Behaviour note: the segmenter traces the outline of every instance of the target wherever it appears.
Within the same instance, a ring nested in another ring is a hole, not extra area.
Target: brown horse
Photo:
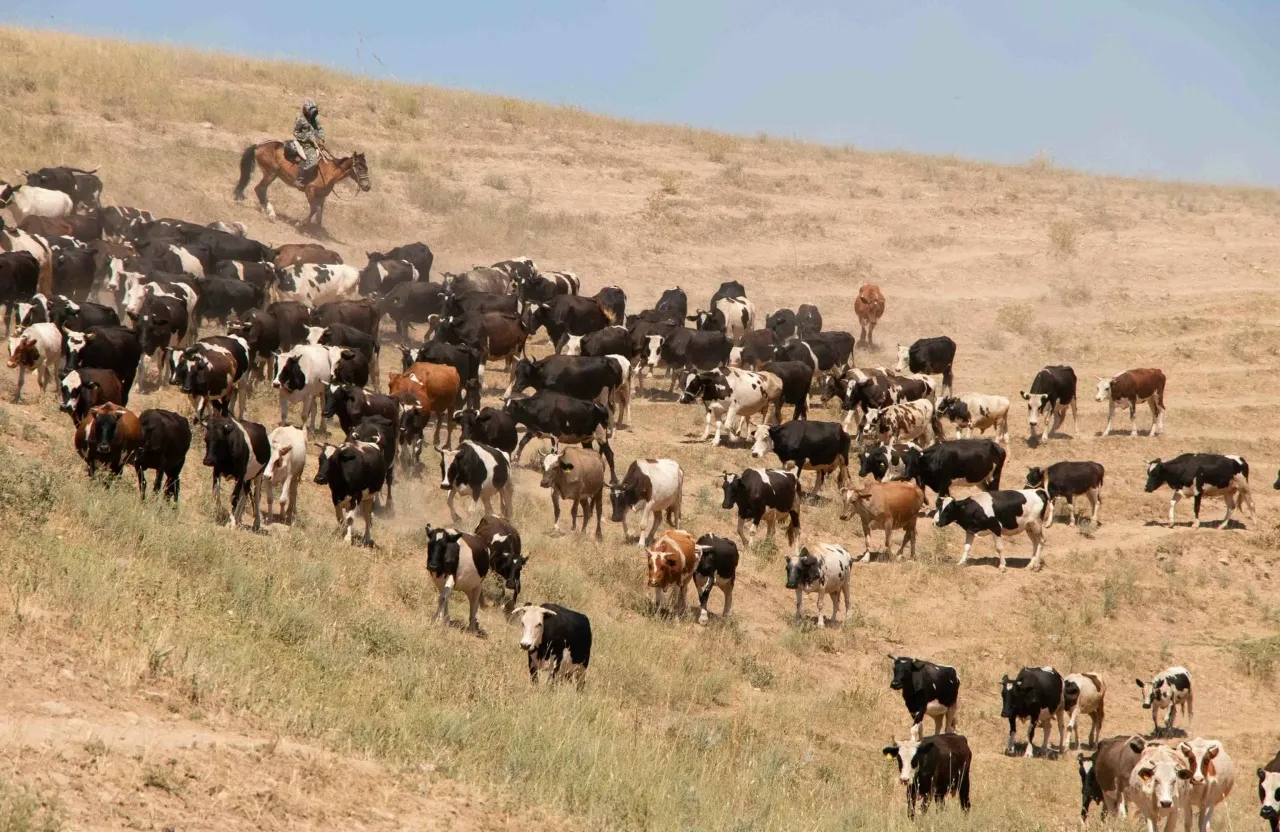
[[[275,219],[275,212],[267,196],[267,189],[277,177],[294,186],[299,164],[286,159],[283,141],[269,141],[248,147],[242,154],[240,168],[241,174],[235,190],[236,201],[243,201],[255,164],[262,168],[262,178],[254,189],[262,209],[270,219]],[[316,227],[322,227],[325,200],[339,181],[350,177],[354,178],[362,191],[367,192],[371,187],[368,168],[364,154],[358,152],[348,157],[337,158],[322,150],[316,175],[306,186],[305,193],[311,210],[304,224],[315,223]]]

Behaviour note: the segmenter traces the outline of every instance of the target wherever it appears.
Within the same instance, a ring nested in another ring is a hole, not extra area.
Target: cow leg
[[[744,532],[744,527],[746,522],[746,518],[740,515],[738,519],[737,529],[737,533],[744,546],[749,546],[748,540]]]
[[[1184,496],[1180,490],[1174,490],[1171,496],[1169,510],[1168,522],[1171,527],[1175,524],[1175,509],[1177,502]]]
[[[654,614],[660,614],[662,610],[663,592],[663,587],[654,587]]]
[[[137,477],[140,494],[140,500],[145,501],[147,486],[145,476],[141,467],[135,465],[135,472]],[[159,483],[159,476],[157,479],[157,486]]]
[[[455,576],[451,575],[446,577],[444,586],[440,591],[438,607],[432,622],[442,619],[447,626],[450,622],[450,619],[448,607],[455,581]]]
[[[864,536],[864,554],[860,560],[863,563],[869,563],[872,561],[871,540],[870,536],[871,524],[865,517],[862,521]]]
[[[373,511],[373,500],[370,498],[362,501],[361,507],[364,523],[364,531],[363,544],[367,547],[373,547],[373,540],[371,531]]]
[[[1091,511],[1091,524],[1095,527],[1099,526],[1098,516],[1101,500],[1100,489],[1096,488],[1087,490],[1086,495],[1090,503]]]
[[[1227,529],[1229,525],[1231,515],[1235,507],[1235,495],[1230,492],[1225,492],[1223,496],[1226,508],[1226,512],[1224,518],[1218,527],[1221,529]]]
[[[594,498],[588,506],[588,512],[593,505],[596,516],[596,529],[595,536],[597,541],[603,540],[602,531],[602,518],[603,496],[602,492],[596,494]],[[583,526],[583,531],[586,532],[587,520],[587,515],[584,513]]]
[[[966,538],[961,559],[957,562],[957,566],[963,566],[967,564],[974,538],[974,534],[966,531]]]
[[[19,363],[18,367],[17,388],[13,400],[14,403],[21,403],[21,394],[26,370],[25,365]]]
[[[1051,425],[1045,439],[1051,438],[1059,429],[1065,421],[1065,413],[1058,407],[1053,410]]]
[[[1061,707],[1056,711],[1056,716],[1059,732],[1059,753],[1065,753],[1066,749],[1065,741],[1064,722],[1064,713]],[[1048,740],[1046,730],[1045,745]],[[1078,735],[1077,737],[1077,745],[1078,743]]]
[[[1031,571],[1038,571],[1042,568],[1041,557],[1041,552],[1043,545],[1043,532],[1034,532],[1028,527],[1028,536],[1031,540],[1033,548],[1031,561],[1029,567]]]
[[[687,610],[687,599],[688,579],[682,579],[678,587],[678,615],[682,616]]]
[[[261,518],[260,503],[262,480],[261,474],[251,482],[253,512],[254,516],[253,531],[258,532],[261,527]]]
[[[571,532],[577,532],[577,526],[579,503],[579,499],[575,498],[570,501],[571,525]],[[585,508],[583,513],[584,531],[586,522]]]
[[[727,618],[730,614],[732,610],[732,606],[734,583],[731,582],[721,587],[724,595],[724,607],[722,617]]]
[[[551,498],[553,510],[553,530],[556,534],[560,532],[559,524],[561,512],[559,494],[557,489],[554,486],[551,491]]]
[[[1129,412],[1131,424],[1130,435],[1132,437],[1137,435],[1136,424],[1136,412],[1137,400],[1132,398],[1129,402]]]
[[[610,474],[610,483],[615,485],[618,481],[616,476],[615,459],[613,451],[607,440],[600,442],[600,452],[605,458],[609,466]]]
[[[482,597],[482,593],[480,587],[479,586],[467,593],[469,602],[469,615],[468,630],[471,632],[479,632],[478,613]]]
[[[891,537],[893,529],[892,517],[886,518],[885,527],[885,542],[884,551],[886,560],[888,559],[891,548]],[[906,537],[904,532],[903,542],[905,546]],[[899,551],[899,557],[901,553],[901,548]]]
[[[484,509],[486,515],[492,515],[492,510],[491,503],[492,495],[487,493],[482,495],[479,500],[473,499],[473,505],[471,511],[474,512],[479,503],[483,503]]]
[[[450,489],[447,501],[447,505],[451,514],[452,522],[457,523],[461,519],[456,510],[454,503],[456,493],[456,489]]]
[[[843,596],[844,606],[844,616],[841,620],[841,624],[847,622],[848,613],[850,608],[850,603],[851,589],[850,582],[846,581],[841,588]]]
[[[904,527],[904,534],[902,542],[897,553],[897,558],[900,562],[903,558],[903,552],[909,540],[911,547],[911,559],[916,561],[916,541],[917,527],[916,518],[913,517],[908,519],[907,523]]]
[[[1110,435],[1115,409],[1115,400],[1109,400],[1108,405],[1108,416],[1106,425],[1102,434],[1104,437]]]
[[[507,519],[511,519],[513,512],[512,501],[513,495],[514,483],[509,480],[505,486],[499,492],[500,504],[502,512],[502,516]]]
[[[711,429],[711,423],[712,419],[711,408],[706,408],[704,423],[704,431],[699,441],[705,441],[709,436]],[[720,440],[720,436],[719,423],[717,423],[716,435],[713,444],[718,445]]]
[[[1001,535],[999,533],[992,534],[999,562],[999,569],[1002,573],[1007,569],[1005,557],[1003,553],[1003,547]]]

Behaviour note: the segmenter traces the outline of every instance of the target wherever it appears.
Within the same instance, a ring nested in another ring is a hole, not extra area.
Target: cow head
[[[679,583],[682,567],[681,559],[671,552],[663,550],[647,550],[648,574],[648,586],[652,588],[664,588]]]
[[[1163,483],[1164,479],[1164,472],[1161,460],[1157,458],[1149,462],[1147,468],[1147,479],[1144,489],[1147,493],[1155,492]]]
[[[719,370],[704,372],[688,372],[683,380],[682,393],[679,399],[680,404],[690,404],[700,399],[706,399],[712,393],[718,390],[724,381],[724,377]]]
[[[661,350],[665,342],[664,335],[650,335],[646,336],[645,341],[641,348],[641,364],[654,369],[659,364]]]
[[[1021,396],[1028,404],[1028,419],[1030,439],[1033,443],[1039,440],[1039,427],[1041,419],[1049,419],[1053,406],[1048,395],[1044,393],[1029,393],[1025,391],[1020,391]]]
[[[4,187],[0,187],[0,208],[8,206],[12,201],[14,197],[24,185],[13,185],[5,183],[0,183]]]
[[[846,521],[852,518],[855,513],[861,514],[865,511],[869,512],[868,504],[872,496],[872,489],[861,484],[859,487],[842,491],[843,507],[839,518]]]
[[[875,481],[880,481],[887,472],[888,468],[890,449],[886,446],[878,446],[869,450],[861,452],[859,456],[860,461],[859,476],[864,477],[871,476]]]
[[[1100,402],[1111,400],[1111,389],[1113,378],[1103,378],[1099,377],[1097,389],[1095,395],[1095,401]]]
[[[1001,681],[1001,689],[1002,705],[1001,718],[1012,719],[1020,712],[1019,708],[1023,695],[1023,681],[1019,679],[1012,680],[1005,674]]]
[[[527,564],[528,558],[516,552],[518,541],[506,534],[497,534],[492,537],[489,542],[491,556],[495,561],[499,559],[505,562],[504,575],[505,587],[513,591],[512,606],[520,591],[522,585],[521,576],[523,567]]]
[[[205,427],[205,455],[203,461],[204,466],[209,467],[219,466],[226,470],[230,470],[231,452],[231,441],[233,434],[238,429],[235,423],[230,417],[214,416],[206,420]]]
[[[326,418],[332,418],[338,415],[339,410],[345,410],[349,404],[354,403],[359,388],[352,385],[330,383],[324,386],[322,401],[322,415]]]
[[[739,497],[741,478],[737,475],[732,474],[728,472],[722,472],[722,484],[723,496],[722,509],[732,509]]]
[[[903,785],[909,786],[915,778],[919,769],[921,758],[919,741],[910,740],[884,747],[881,754],[896,761],[899,769],[899,782]]]
[[[307,380],[304,372],[301,367],[300,358],[296,355],[288,355],[281,364],[273,383],[273,387],[292,393],[301,392],[306,386]]]
[[[1042,468],[1037,466],[1033,466],[1028,468],[1026,479],[1026,486],[1029,488],[1041,488],[1045,486],[1046,471]]]
[[[1211,779],[1216,779],[1217,773],[1214,761],[1222,751],[1219,741],[1198,739],[1190,742],[1184,741],[1177,746],[1177,751],[1182,754],[1191,772],[1190,781],[1192,785],[1202,785]]]
[[[407,371],[417,360],[415,351],[413,349],[402,346],[400,348],[402,359],[402,371]]]
[[[83,383],[79,371],[70,371],[63,376],[60,381],[60,404],[59,408],[61,412],[74,414],[77,408]]]
[[[1184,790],[1186,781],[1191,778],[1191,771],[1185,764],[1184,759],[1172,749],[1162,746],[1151,746],[1144,750],[1143,755],[1133,773],[1131,783],[1136,779],[1139,790],[1155,805],[1162,809],[1172,809]]]
[[[621,484],[607,484],[606,487],[609,491],[609,495],[611,511],[611,521],[616,522],[624,521],[627,511],[640,499],[634,491],[634,486],[629,486],[625,481]]]
[[[563,454],[553,451],[542,458],[543,471],[540,485],[544,488],[551,488],[561,476],[561,472],[569,472],[574,469],[574,465],[566,459]]]
[[[517,619],[521,626],[520,648],[530,652],[535,651],[542,643],[546,616],[556,616],[555,611],[539,606],[528,605],[513,610],[512,617]]]
[[[770,427],[766,425],[761,425],[756,431],[753,444],[751,450],[751,456],[754,458],[762,457],[774,450],[774,431],[780,429],[780,426]]]
[[[898,343],[897,348],[898,362],[895,369],[899,372],[905,371],[909,368],[910,354],[910,347]]]
[[[913,674],[920,673],[924,670],[924,663],[906,656],[896,657],[890,654],[889,658],[893,661],[893,672],[890,689],[900,691],[909,685],[917,688],[921,686],[914,683]]]
[[[450,528],[434,528],[428,525],[426,531],[428,539],[427,558],[427,567],[429,572],[434,575],[450,574],[456,571],[459,557],[459,542],[463,533],[458,530]]]
[[[1078,771],[1081,781],[1082,803],[1082,818],[1087,818],[1088,806],[1092,803],[1104,804],[1103,792],[1097,778],[1095,768],[1095,755],[1091,754],[1087,756],[1080,752],[1077,756],[1078,764]]]
[[[1258,768],[1257,773],[1259,781],[1259,796],[1261,805],[1260,816],[1270,821],[1280,820],[1280,772],[1274,771],[1268,771],[1262,768]]]
[[[90,413],[93,423],[90,435],[93,439],[94,451],[99,455],[109,455],[116,443],[116,434],[118,425],[121,418],[127,411],[123,408],[112,406],[99,406],[91,409]]]
[[[263,471],[264,478],[269,481],[275,481],[277,476],[288,471],[293,450],[293,445],[289,443],[272,442],[269,459]]]
[[[935,505],[935,525],[939,527],[944,527],[955,521],[959,516],[959,506],[956,500],[948,496],[943,495],[939,495]]]
[[[508,400],[515,394],[523,392],[527,388],[537,384],[540,374],[534,362],[526,358],[522,358],[516,364],[512,371],[510,385],[504,398]]]
[[[20,334],[8,339],[9,356],[8,367],[15,368],[22,366],[29,369],[35,367],[40,356],[34,340],[27,336]]]
[[[786,589],[796,589],[813,583],[820,579],[818,558],[808,553],[807,548],[802,547],[798,554],[788,554],[786,565]]]
[[[458,473],[455,469],[455,462],[461,447],[460,445],[458,449],[437,448],[441,458],[441,479],[440,488],[447,491],[452,489]]]

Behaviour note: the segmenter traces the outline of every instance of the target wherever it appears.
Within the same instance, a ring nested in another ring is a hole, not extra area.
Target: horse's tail
[[[245,198],[245,189],[249,182],[256,163],[256,155],[257,145],[250,145],[242,154],[240,162],[240,177],[235,189],[235,199],[242,202]]]

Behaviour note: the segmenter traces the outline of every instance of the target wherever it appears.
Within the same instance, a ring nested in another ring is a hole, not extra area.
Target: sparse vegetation
[[[1078,227],[1074,221],[1065,219],[1055,219],[1050,222],[1048,228],[1048,236],[1052,252],[1059,257],[1071,257],[1076,255],[1078,251]]]
[[[1035,311],[1030,307],[1023,304],[1012,304],[1001,307],[997,312],[996,319],[997,324],[1007,331],[1024,337],[1030,335],[1035,324]]]
[[[498,191],[506,191],[510,189],[510,184],[507,178],[501,174],[492,172],[485,174],[483,180],[483,184],[488,187]]]

